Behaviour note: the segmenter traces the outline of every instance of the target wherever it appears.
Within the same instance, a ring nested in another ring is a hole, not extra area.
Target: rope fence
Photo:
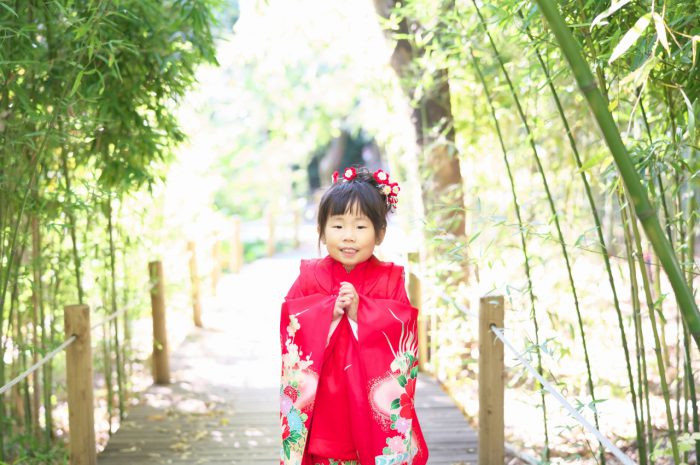
[[[590,432],[612,453],[625,465],[636,465],[634,461],[617,447],[594,426],[589,422],[546,380],[540,375],[534,367],[530,364],[503,334],[503,328],[498,328],[492,325],[490,329],[502,343],[510,349],[516,357],[527,369],[558,402],[580,423]]]
[[[505,368],[503,361],[503,347],[507,347],[519,361],[564,408],[609,451],[624,465],[634,465],[636,462],[617,447],[582,415],[559,391],[540,375],[507,338],[503,331],[503,297],[492,295],[481,297],[478,315],[452,297],[431,280],[416,271],[418,254],[409,254],[409,262],[412,268],[409,275],[409,289],[412,290],[411,301],[416,297],[419,306],[421,301],[420,283],[428,284],[431,294],[456,308],[461,313],[479,322],[479,464],[503,463],[503,452],[505,448],[528,463],[534,463],[535,459],[520,453],[513,447],[505,443],[504,432],[504,388],[503,375]],[[419,334],[427,334],[425,319],[421,322],[419,313]],[[426,348],[419,357],[426,357]],[[503,345],[495,344],[495,339],[499,340]],[[422,336],[426,342],[428,336]]]
[[[71,335],[56,348],[12,380],[0,388],[0,396],[54,358],[76,340],[76,335]],[[134,300],[120,310],[114,313],[100,322],[91,326],[91,331],[106,324],[130,310],[136,306],[138,303],[135,298]],[[143,288],[147,290],[152,286],[150,286]]]

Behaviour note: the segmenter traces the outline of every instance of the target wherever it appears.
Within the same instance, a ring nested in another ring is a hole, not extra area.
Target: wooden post
[[[95,429],[94,422],[93,377],[90,316],[88,305],[71,305],[64,308],[64,325],[66,338],[75,335],[77,339],[66,348],[66,379],[68,392],[70,465],[96,465]]]
[[[191,287],[191,294],[193,309],[193,320],[196,327],[202,327],[201,312],[202,314],[200,291],[200,281],[197,264],[196,243],[192,240],[187,243],[189,254],[189,264]]]
[[[152,366],[153,379],[155,384],[170,384],[169,358],[167,338],[163,275],[162,264],[160,261],[153,261],[149,263],[149,273],[151,285],[151,299],[153,326],[153,343]]]
[[[418,334],[418,351],[419,369],[425,371],[425,364],[429,362],[428,355],[428,346],[427,321],[428,323],[427,315],[425,315],[422,303],[421,284],[420,280],[415,272],[419,267],[420,262],[419,253],[415,252],[408,253],[409,270],[408,289],[409,299],[413,307],[419,309],[417,326]]]
[[[480,297],[479,314],[479,354],[478,393],[479,401],[478,438],[478,465],[485,465],[500,464],[504,463],[504,346],[490,330],[492,325],[502,329],[504,321],[504,301],[503,296]]]
[[[219,281],[221,273],[221,241],[218,239],[216,239],[213,245],[212,250],[212,275],[211,280],[212,290],[212,294],[216,296]]]
[[[241,221],[239,217],[233,217],[233,228],[231,252],[232,253],[231,264],[231,273],[239,273],[242,267],[244,258],[243,255],[243,248],[241,238]]]
[[[267,213],[268,236],[267,239],[267,256],[270,257],[274,255],[276,250],[275,231],[275,213],[272,204],[268,206]]]

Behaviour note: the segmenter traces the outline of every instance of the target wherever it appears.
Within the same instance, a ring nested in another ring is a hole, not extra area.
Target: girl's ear
[[[381,245],[384,239],[386,231],[386,228],[382,228],[377,235],[376,240],[376,245]]]

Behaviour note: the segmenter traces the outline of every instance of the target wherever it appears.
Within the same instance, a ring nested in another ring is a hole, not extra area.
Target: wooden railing
[[[505,377],[504,350],[506,346],[519,361],[542,386],[551,395],[586,429],[596,437],[600,443],[622,463],[626,465],[634,465],[634,461],[617,447],[595,427],[589,422],[531,365],[504,335],[504,298],[500,295],[480,296],[478,316],[458,303],[443,291],[428,283],[432,291],[442,299],[459,308],[460,311],[478,322],[479,359],[478,364],[478,399],[479,403],[478,424],[478,465],[504,464],[506,444],[504,430],[505,426],[504,409]],[[419,357],[424,360],[419,362],[421,367],[428,365],[435,353],[436,341],[434,335],[437,328],[436,315],[434,311],[430,311],[430,318],[423,312],[418,321]],[[418,254],[409,254],[409,268],[408,287],[411,301],[414,306],[424,310],[421,289],[423,279],[418,271]],[[538,461],[519,453],[509,446],[509,450],[531,464]]]
[[[504,347],[491,330],[492,325],[502,329],[504,322],[504,296],[482,296],[479,300],[479,349],[478,392],[479,405],[478,430],[478,465],[504,464],[505,451],[504,430],[504,392],[505,386]],[[408,253],[409,268],[407,286],[410,300],[413,306],[420,309],[418,320],[418,336],[419,366],[424,372],[435,354],[436,343],[437,319],[434,311],[427,312],[423,305],[422,280],[419,270],[419,253]],[[442,296],[447,300],[452,301],[448,296]]]

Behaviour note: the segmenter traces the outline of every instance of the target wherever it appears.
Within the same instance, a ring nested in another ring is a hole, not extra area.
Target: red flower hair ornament
[[[398,183],[390,181],[388,173],[378,168],[373,174],[373,177],[380,194],[385,197],[387,207],[392,211],[396,211],[396,205],[398,202],[398,195],[400,191],[400,187]],[[341,179],[339,172],[335,171],[332,176],[332,183],[334,184],[340,182],[352,182],[357,176],[357,170],[353,167],[349,167],[342,171],[344,172]]]

